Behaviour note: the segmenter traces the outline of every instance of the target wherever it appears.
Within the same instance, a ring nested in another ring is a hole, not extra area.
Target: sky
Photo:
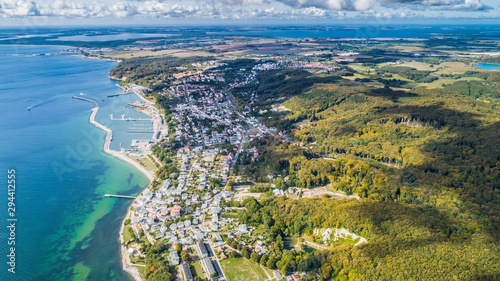
[[[167,0],[126,1],[120,0],[88,1],[62,0],[51,1],[46,0],[0,0],[0,26],[33,25],[37,26],[52,25],[126,24],[151,24],[174,23],[185,24],[208,23],[240,23],[244,22],[263,23],[349,23],[372,19],[376,19],[387,24],[410,22],[414,23],[434,21],[457,23],[469,22],[474,23],[500,23],[500,0],[494,0],[185,0],[181,1]]]

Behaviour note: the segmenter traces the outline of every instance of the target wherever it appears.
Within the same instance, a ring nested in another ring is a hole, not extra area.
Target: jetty
[[[105,194],[104,197],[119,198],[134,199],[136,199],[136,197],[123,195],[117,195],[109,194]]]
[[[77,99],[93,103],[94,107],[98,107],[98,103],[96,101],[89,99],[76,96],[72,96],[71,98]]]
[[[90,117],[90,123],[104,131],[106,134],[104,148],[103,147],[104,152],[113,156],[121,160],[130,164],[140,171],[152,182],[154,179],[153,175],[149,172],[142,166],[140,164],[129,158],[125,155],[117,151],[111,150],[110,147],[111,141],[113,138],[112,130],[95,121],[95,117],[99,109],[98,103],[89,99],[73,96],[73,98],[85,101],[91,102],[94,104],[94,108],[91,109],[92,113]],[[126,196],[122,198],[127,198]]]
[[[124,92],[116,94],[108,95],[107,98],[115,97],[117,96],[130,94],[130,92],[125,92],[124,90]]]

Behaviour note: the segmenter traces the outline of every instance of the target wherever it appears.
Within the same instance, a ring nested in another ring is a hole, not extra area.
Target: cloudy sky
[[[453,19],[459,24],[462,18],[472,19],[478,23],[500,19],[500,0],[494,0],[185,0],[181,1],[167,0],[124,1],[118,0],[90,1],[62,0],[0,0],[0,25],[41,24],[51,25],[72,24],[99,24],[104,23],[115,24],[188,23],[195,24],[201,22],[240,22],[247,21],[262,22],[299,21],[339,23],[367,19],[383,19],[396,22]]]

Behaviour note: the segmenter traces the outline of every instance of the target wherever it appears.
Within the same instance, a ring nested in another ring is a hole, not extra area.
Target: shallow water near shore
[[[6,256],[9,252],[7,242],[7,196],[6,185],[1,185],[0,212],[0,249],[0,280],[132,280],[121,268],[118,232],[131,200],[104,198],[105,193],[135,195],[142,191],[148,182],[146,177],[130,165],[102,152],[105,133],[89,123],[92,104],[70,98],[83,92],[87,98],[97,100],[101,107],[95,120],[105,123],[111,113],[144,118],[149,117],[123,105],[140,99],[134,95],[127,95],[110,98],[106,96],[122,92],[109,77],[107,72],[115,66],[116,62],[94,60],[76,56],[49,56],[45,57],[13,56],[9,54],[29,54],[55,52],[64,48],[48,46],[0,46],[0,110],[2,114],[0,120],[0,180],[7,182],[7,169],[16,169],[16,268],[15,275],[7,271]],[[118,149],[120,141],[124,147],[129,147],[131,139],[151,138],[151,133],[118,133],[121,128],[129,125],[108,121],[105,125],[117,131],[116,139],[112,143],[112,149]],[[29,106],[36,106],[28,111]]]

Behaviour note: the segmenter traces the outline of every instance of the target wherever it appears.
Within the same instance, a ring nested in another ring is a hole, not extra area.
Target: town
[[[170,123],[166,130],[164,120],[155,121],[163,126],[156,128],[152,143],[134,147],[140,150],[139,155],[151,154],[158,167],[156,172],[157,178],[152,185],[137,198],[131,208],[130,216],[126,218],[124,231],[127,263],[131,267],[145,258],[144,243],[152,245],[163,243],[171,245],[167,259],[170,265],[178,267],[178,276],[188,280],[194,280],[191,268],[197,269],[196,276],[212,280],[227,280],[219,261],[241,254],[242,244],[248,254],[250,248],[252,253],[261,256],[269,252],[263,235],[252,235],[253,229],[239,223],[237,218],[230,215],[237,207],[230,207],[235,196],[231,189],[226,187],[231,177],[230,172],[241,153],[250,154],[253,162],[259,155],[259,150],[254,147],[244,148],[245,143],[276,131],[272,128],[268,128],[246,111],[240,111],[227,91],[232,88],[241,86],[254,82],[258,71],[288,67],[326,67],[320,64],[278,64],[265,62],[254,66],[252,70],[232,81],[225,81],[224,77],[209,69],[225,65],[214,61],[191,65],[201,70],[186,70],[174,75],[175,82],[160,93],[162,98],[168,100],[168,106],[162,109]],[[283,280],[281,273],[259,266],[260,274],[265,273],[265,279]],[[133,84],[125,88],[142,96],[147,89]],[[154,108],[149,100],[140,105],[158,116],[158,109]],[[242,239],[233,247],[226,242],[237,241],[241,237],[255,245],[247,244]],[[276,190],[276,195],[284,195],[283,190]],[[239,202],[245,197],[236,197]],[[190,268],[187,263],[194,260]]]

